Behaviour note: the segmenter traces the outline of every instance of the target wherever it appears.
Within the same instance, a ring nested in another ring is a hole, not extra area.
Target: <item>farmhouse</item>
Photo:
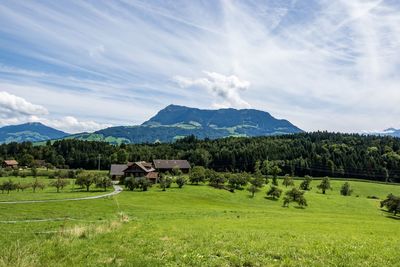
[[[153,161],[154,167],[155,169],[160,172],[170,172],[174,169],[179,169],[184,173],[188,173],[190,169],[190,165],[188,161],[186,160],[155,160]]]
[[[174,169],[178,168],[185,173],[189,172],[190,166],[189,162],[185,160],[154,160],[153,164],[148,162],[143,161],[137,162],[130,162],[127,164],[112,164],[110,170],[110,175],[113,180],[121,179],[119,178],[124,177],[144,177],[157,184],[159,176],[159,172],[170,172]]]
[[[2,166],[5,168],[14,168],[14,169],[18,168],[18,162],[15,160],[4,160]]]
[[[122,177],[144,177],[155,183],[158,181],[158,172],[153,168],[152,164],[144,161],[139,161],[141,162],[131,162],[127,164],[112,164],[110,170],[110,175],[113,180],[116,180],[121,178]]]

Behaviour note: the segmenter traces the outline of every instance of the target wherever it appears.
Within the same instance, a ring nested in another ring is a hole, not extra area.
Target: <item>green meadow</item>
[[[0,266],[231,266],[400,266],[400,217],[393,217],[379,207],[379,200],[366,197],[375,195],[381,199],[390,193],[400,195],[400,186],[351,181],[354,194],[345,197],[338,194],[343,181],[332,181],[333,190],[324,195],[315,188],[320,181],[314,180],[312,184],[313,189],[305,194],[308,204],[306,208],[298,208],[294,202],[287,208],[282,207],[282,198],[276,201],[265,198],[269,184],[252,198],[246,190],[232,192],[203,185],[185,185],[181,190],[174,185],[164,193],[156,185],[146,192],[125,191],[118,195],[102,199],[65,202],[14,204],[0,204]],[[9,197],[30,198],[32,193],[11,192]],[[54,188],[49,188],[41,195],[54,194]],[[80,194],[85,192],[65,192],[60,194]]]

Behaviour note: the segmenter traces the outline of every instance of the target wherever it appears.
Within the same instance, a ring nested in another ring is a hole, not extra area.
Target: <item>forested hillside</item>
[[[170,144],[124,144],[117,146],[101,142],[91,142],[75,140],[62,140],[42,146],[34,146],[30,143],[16,143],[4,144],[0,146],[0,158],[15,158],[23,165],[31,165],[34,159],[43,159],[55,166],[63,167],[93,169],[97,167],[98,154],[101,154],[101,167],[108,170],[110,163],[123,163],[129,161],[160,159],[188,159],[192,165],[201,165],[218,170],[245,171],[249,172],[253,171],[256,161],[262,162],[266,160],[275,165],[279,165],[282,170],[282,174],[321,176],[350,177],[384,181],[400,182],[400,139],[391,137],[363,136],[352,134],[344,134],[320,132],[278,136],[247,138],[226,138],[214,140],[198,140],[192,136]]]

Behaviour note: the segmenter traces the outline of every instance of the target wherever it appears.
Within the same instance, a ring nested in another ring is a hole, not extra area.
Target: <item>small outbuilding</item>
[[[19,164],[18,163],[16,160],[4,160],[2,166],[5,168],[10,168],[17,169]]]

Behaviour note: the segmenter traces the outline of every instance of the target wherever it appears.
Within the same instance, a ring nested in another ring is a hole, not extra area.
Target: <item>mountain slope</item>
[[[160,111],[153,117],[139,126],[126,127],[128,126],[113,127],[101,130],[89,135],[75,136],[75,138],[86,140],[90,139],[110,141],[112,139],[117,143],[137,143],[170,142],[188,135],[194,135],[199,138],[208,138],[212,139],[233,136],[260,136],[265,135],[288,134],[301,132],[303,131],[286,120],[280,120],[276,119],[266,112],[252,109],[246,109],[240,110],[232,109],[204,110],[174,105],[170,105]]]
[[[19,125],[15,125],[7,126],[0,128],[0,143],[21,142],[28,141],[33,142],[44,141],[54,139],[58,139],[63,138],[70,135],[66,133],[47,126],[40,123],[34,122],[36,123],[27,123]]]

